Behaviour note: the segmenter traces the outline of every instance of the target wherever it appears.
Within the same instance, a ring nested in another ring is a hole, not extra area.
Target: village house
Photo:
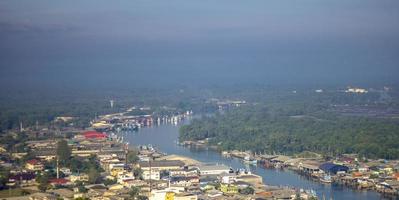
[[[100,155],[98,156],[100,160],[100,164],[103,169],[108,172],[110,172],[110,170],[114,164],[123,164],[123,163],[116,155],[108,154],[106,155]]]
[[[174,186],[179,186],[188,187],[194,185],[198,185],[200,181],[198,176],[175,176],[170,178],[170,184]]]
[[[236,185],[230,184],[221,184],[220,187],[221,193],[222,191],[224,195],[225,194],[229,195],[238,193],[238,187]]]
[[[126,173],[119,174],[117,177],[117,183],[123,184],[125,181],[130,180],[134,180],[136,179],[133,173],[134,172],[124,172]]]
[[[223,196],[223,192],[222,192],[218,190],[214,189],[215,190],[210,190],[206,192],[207,195],[206,196],[210,199],[221,199],[225,198]]]
[[[68,180],[64,178],[56,178],[54,179],[50,179],[49,181],[50,185],[54,186],[52,187],[61,186],[65,186],[70,185],[73,183]]]
[[[88,188],[87,197],[91,199],[98,197],[102,197],[103,195],[108,189],[105,185],[101,184],[92,184],[94,185],[90,185],[86,186],[87,190]]]
[[[60,198],[62,198],[64,200],[73,200],[74,198],[74,191],[70,190],[71,189],[62,188],[60,189],[51,190],[48,192],[54,194]]]
[[[217,177],[218,176],[211,175],[207,175],[209,176],[200,176],[200,185],[203,186],[214,183],[217,183],[219,181]]]
[[[162,190],[153,190],[150,195],[149,200],[163,200],[167,199],[182,200],[197,200],[198,198],[198,196],[197,195],[184,192],[184,188],[172,187],[167,188]]]
[[[28,154],[25,152],[20,152],[18,153],[11,153],[11,156],[12,158],[21,159]]]
[[[364,172],[368,172],[370,170],[368,165],[362,164],[364,165],[359,166],[357,169],[358,171],[364,173]]]
[[[218,176],[220,182],[226,184],[231,184],[237,181],[237,177],[236,173],[223,173]]]
[[[89,178],[88,174],[83,173],[79,173],[79,174],[74,173],[69,176],[68,177],[70,181],[74,183],[78,181],[81,182],[86,182],[90,179]]]
[[[42,149],[38,149],[34,150],[33,155],[37,158],[41,159],[42,160],[50,161],[56,158],[56,149],[54,148],[44,148]]]
[[[27,170],[34,171],[42,171],[44,169],[44,165],[40,161],[36,159],[31,159],[33,160],[28,160],[25,165],[25,167]]]
[[[117,177],[119,175],[124,173],[128,171],[128,167],[123,163],[117,163],[115,164],[110,164],[110,169],[109,171],[112,176]]]
[[[27,141],[26,143],[29,148],[34,149],[46,149],[52,147],[56,147],[57,143],[57,140],[56,140],[50,139],[52,140],[43,140]]]
[[[193,176],[198,175],[198,173],[197,169],[191,168],[193,169],[189,169],[185,167],[186,168],[179,169],[175,169],[169,170],[169,175],[172,176]]]
[[[72,174],[71,169],[64,167],[63,167],[58,170],[64,174],[64,175],[68,176]]]
[[[198,198],[199,197],[195,194],[185,193],[178,193],[174,195],[174,200],[197,200]]]
[[[8,180],[7,186],[14,186],[18,185],[23,186],[27,186],[34,185],[35,183],[35,178],[36,176],[34,172],[24,172],[16,174],[10,176]]]
[[[35,193],[29,196],[29,200],[57,200],[57,196],[52,194],[46,193]]]
[[[151,170],[151,174],[149,168],[148,170],[144,170],[142,175],[144,180],[160,180],[160,171],[156,169],[155,170]]]
[[[1,145],[0,146],[0,154],[6,153],[7,151],[5,147]]]
[[[151,159],[149,155],[138,155],[139,161],[142,162],[149,162]]]
[[[148,186],[148,183],[142,180],[137,180],[125,179],[127,180],[123,180],[120,184],[121,184],[127,188],[136,187],[141,187]]]

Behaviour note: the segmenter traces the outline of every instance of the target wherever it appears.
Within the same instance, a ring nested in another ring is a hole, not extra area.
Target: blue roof
[[[344,171],[346,172],[350,169],[347,167],[342,165],[338,165],[330,162],[326,162],[328,163],[324,163],[318,167],[325,172],[328,172],[336,174],[339,171]]]

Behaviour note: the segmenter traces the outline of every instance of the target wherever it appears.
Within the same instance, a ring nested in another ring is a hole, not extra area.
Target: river
[[[226,158],[217,152],[205,149],[198,149],[183,147],[176,144],[178,137],[178,131],[179,127],[171,124],[164,124],[162,125],[143,128],[136,132],[129,132],[123,133],[125,140],[130,142],[130,144],[141,145],[151,144],[163,152],[170,154],[175,154],[189,157],[205,163],[222,163],[235,169],[248,167],[238,159],[234,158]],[[270,185],[276,185],[315,190],[321,200],[324,195],[326,199],[343,200],[371,200],[384,199],[378,193],[371,191],[359,191],[350,189],[342,186],[332,184],[323,184],[309,180],[289,170],[284,170],[266,169],[262,167],[250,166],[250,171],[261,176],[262,176],[265,184]]]

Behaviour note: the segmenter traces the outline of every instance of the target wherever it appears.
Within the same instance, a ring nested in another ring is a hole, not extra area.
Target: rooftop
[[[225,165],[201,165],[203,166],[199,166],[200,171],[204,171],[219,170],[230,170],[230,168]]]
[[[159,161],[151,161],[151,167],[183,167],[184,165],[185,164],[181,161],[175,160],[163,160]],[[142,167],[150,167],[150,162],[139,162],[139,165]]]

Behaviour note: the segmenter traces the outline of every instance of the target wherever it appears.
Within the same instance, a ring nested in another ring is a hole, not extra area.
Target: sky
[[[43,87],[47,86],[62,87],[128,87],[171,86],[193,84],[248,84],[252,83],[271,84],[307,84],[311,85],[324,84],[357,84],[374,83],[387,84],[396,82],[399,74],[399,1],[395,0],[231,0],[118,0],[114,1],[104,0],[65,1],[43,0],[1,0],[0,5],[0,82],[3,87]]]

